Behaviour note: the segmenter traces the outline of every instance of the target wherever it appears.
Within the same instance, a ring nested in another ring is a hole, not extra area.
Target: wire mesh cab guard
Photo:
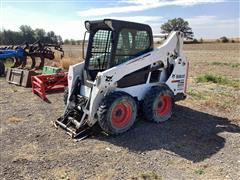
[[[88,48],[85,61],[85,69],[88,76],[88,79],[94,81],[97,73],[105,70],[125,62],[133,58],[153,50],[153,45],[152,30],[148,25],[131,22],[123,21],[108,19],[96,21],[86,21],[85,24],[86,28],[90,34],[88,42]]]

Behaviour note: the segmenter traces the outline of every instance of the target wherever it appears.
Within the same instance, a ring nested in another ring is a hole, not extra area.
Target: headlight
[[[85,27],[89,32],[90,28],[90,21],[85,21]]]
[[[113,30],[112,21],[113,20],[108,19],[104,19],[104,24],[105,24],[110,28]]]

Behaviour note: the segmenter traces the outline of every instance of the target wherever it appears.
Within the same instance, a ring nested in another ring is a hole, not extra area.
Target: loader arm
[[[169,36],[168,38],[163,45],[156,49],[148,53],[133,59],[127,62],[114,67],[103,72],[99,72],[96,78],[98,82],[100,78],[101,80],[102,81],[98,84],[99,89],[104,89],[105,86],[110,87],[114,87],[116,86],[116,82],[126,75],[145,67],[150,65],[153,67],[160,63],[163,63],[163,69],[168,67],[168,62],[175,60],[171,57],[182,57],[183,35],[181,32],[172,32]],[[111,81],[107,78],[107,77],[111,77]]]

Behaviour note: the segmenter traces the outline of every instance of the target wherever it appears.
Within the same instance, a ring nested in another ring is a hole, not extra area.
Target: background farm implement
[[[59,73],[51,74],[45,74],[33,76],[31,77],[32,81],[32,92],[35,94],[39,95],[42,99],[47,101],[46,92],[53,91],[62,91],[68,84],[67,77],[67,73],[65,72],[57,72]]]
[[[34,42],[36,43],[30,44],[26,42],[25,41],[22,45],[16,46],[11,46],[0,48],[0,75],[3,75],[5,72],[5,67],[3,61],[3,60],[10,59],[14,60],[14,64],[10,67],[13,68],[28,69],[33,70],[42,69],[44,65],[45,59],[53,60],[55,57],[55,51],[59,51],[61,54],[61,58],[63,58],[64,54],[64,52],[61,45],[59,44],[45,44],[38,41]],[[27,58],[29,57],[30,58],[32,62],[30,68],[26,68],[27,62]],[[40,62],[38,66],[36,66],[36,58],[40,58]]]
[[[12,46],[4,47],[0,48],[0,75],[5,75],[5,69],[4,60],[8,60],[10,59],[14,62],[12,66],[7,70],[6,78],[7,82],[17,85],[25,87],[32,87],[32,92],[40,96],[43,100],[47,100],[46,95],[47,92],[51,91],[51,92],[63,90],[66,85],[67,87],[67,73],[64,72],[59,68],[48,66],[44,66],[45,59],[51,60],[55,59],[55,53],[56,51],[60,52],[60,58],[62,59],[64,55],[64,52],[61,45],[57,44],[46,44],[39,41],[34,42],[36,43],[30,44],[26,42],[18,46]],[[36,62],[36,57],[41,60],[38,66]],[[27,59],[31,59],[31,64],[28,66]]]

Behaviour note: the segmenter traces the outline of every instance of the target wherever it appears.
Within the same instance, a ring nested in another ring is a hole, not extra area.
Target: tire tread
[[[144,115],[148,121],[159,123],[162,121],[159,121],[155,120],[154,115],[152,109],[153,103],[157,96],[162,95],[169,95],[172,99],[173,105],[174,107],[174,97],[173,93],[169,88],[168,86],[164,84],[159,84],[161,85],[151,87],[151,88],[146,94],[143,101],[143,111]]]
[[[106,96],[100,104],[100,105],[97,111],[98,119],[98,123],[99,125],[106,133],[111,134],[119,134],[124,132],[115,132],[111,125],[110,120],[109,122],[107,115],[108,117],[108,112],[111,106],[114,102],[114,101],[120,97],[126,96],[133,99],[133,101],[135,101],[130,95],[124,92],[117,91],[112,93],[111,93]],[[128,131],[130,129],[129,127]]]

